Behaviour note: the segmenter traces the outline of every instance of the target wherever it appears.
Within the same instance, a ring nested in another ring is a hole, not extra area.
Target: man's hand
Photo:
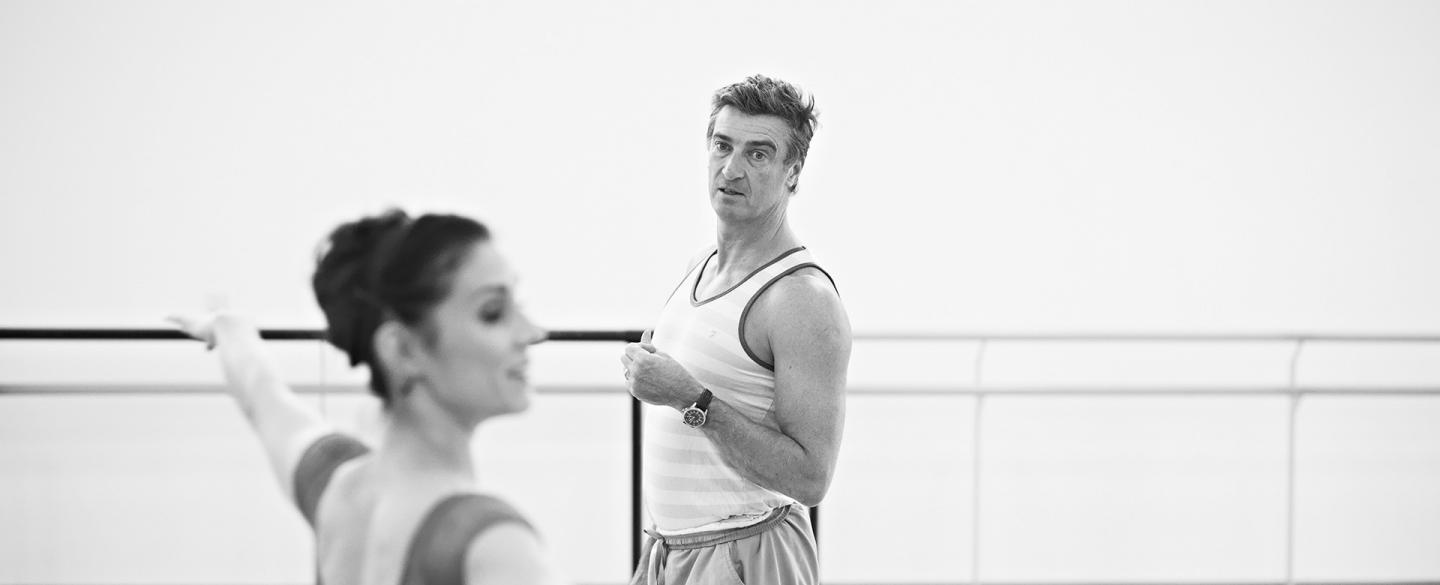
[[[658,350],[651,342],[653,330],[645,330],[640,342],[628,344],[620,358],[625,369],[628,389],[634,397],[646,403],[670,407],[680,410],[692,405],[704,391],[703,386],[671,356]]]

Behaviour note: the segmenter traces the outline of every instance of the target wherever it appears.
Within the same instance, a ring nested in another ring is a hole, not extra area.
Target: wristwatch
[[[710,390],[704,389],[702,394],[693,405],[681,410],[682,422],[686,425],[692,428],[699,428],[704,425],[707,419],[708,409],[713,396]]]

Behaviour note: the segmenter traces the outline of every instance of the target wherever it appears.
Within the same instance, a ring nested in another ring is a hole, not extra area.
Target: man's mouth
[[[723,187],[719,187],[717,190],[724,194],[734,196],[745,196],[745,193],[735,190]]]

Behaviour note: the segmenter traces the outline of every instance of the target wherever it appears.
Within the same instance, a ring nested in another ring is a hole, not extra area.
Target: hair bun
[[[486,226],[465,216],[428,214],[413,218],[395,208],[382,213],[340,225],[321,244],[312,281],[313,291],[327,319],[327,337],[330,343],[346,353],[352,366],[364,364],[370,368],[370,388],[387,405],[393,398],[382,357],[373,355],[373,340],[380,325],[393,320],[413,329],[430,327],[429,317],[450,292],[454,275],[476,244],[490,239]]]
[[[388,252],[389,244],[411,224],[411,218],[401,209],[390,209],[382,213],[342,224],[332,231],[317,251],[317,265],[312,281],[314,293],[327,321],[327,338],[330,343],[347,354],[352,366],[372,362],[370,340],[383,319],[385,309],[376,288],[376,275]]]

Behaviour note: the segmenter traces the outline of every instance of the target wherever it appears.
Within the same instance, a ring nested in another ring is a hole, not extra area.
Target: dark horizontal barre
[[[186,340],[191,338],[175,329],[115,328],[0,328],[0,340],[93,340],[116,341],[165,340]],[[548,332],[547,339],[553,341],[612,341],[639,342],[642,330],[557,330]],[[314,329],[263,329],[259,332],[264,340],[303,340],[316,341],[325,339],[325,331]]]
[[[51,328],[0,328],[0,339],[7,340],[96,340],[119,341],[162,340],[191,340],[189,336],[180,331],[172,329],[106,328],[75,328],[71,329]],[[260,332],[263,339],[280,340],[325,340],[324,331],[305,329],[265,329]]]
[[[639,342],[643,334],[643,330],[557,330],[548,332],[546,340],[555,341],[612,341]]]
[[[99,384],[70,384],[30,383],[26,384],[0,383],[0,396],[131,396],[224,395],[229,393],[224,384],[209,383]],[[535,388],[537,393],[546,395],[631,397],[621,384],[617,383],[613,388],[600,385],[552,385]],[[362,383],[326,384],[305,383],[288,385],[291,392],[300,395],[352,395],[359,396],[369,394],[370,390]]]

